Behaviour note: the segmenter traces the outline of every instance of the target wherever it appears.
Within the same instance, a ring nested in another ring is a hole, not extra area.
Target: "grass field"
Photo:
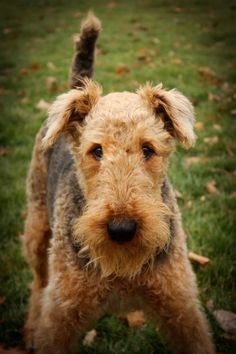
[[[134,90],[148,80],[157,83],[162,82],[166,88],[176,87],[191,99],[195,106],[198,124],[196,126],[198,138],[196,146],[187,152],[179,148],[172,158],[169,175],[176,189],[182,194],[179,200],[190,250],[210,257],[211,263],[205,268],[194,265],[200,289],[201,299],[205,307],[208,300],[213,300],[216,307],[236,312],[235,276],[236,244],[235,240],[236,178],[235,151],[236,144],[235,103],[236,99],[235,88],[236,69],[235,54],[235,30],[236,6],[234,1],[198,1],[151,0],[137,1],[112,1],[20,0],[12,2],[5,0],[0,2],[0,110],[0,209],[1,244],[0,259],[0,345],[15,347],[21,340],[21,333],[29,290],[27,286],[32,276],[21,255],[19,241],[23,228],[25,204],[25,180],[35,136],[37,130],[46,117],[46,112],[35,108],[41,99],[50,102],[60,93],[67,89],[68,70],[72,54],[72,34],[78,32],[80,20],[89,9],[93,9],[103,22],[103,31],[98,44],[95,79],[103,85],[104,91]],[[149,323],[136,330],[130,329],[122,322],[114,317],[106,316],[97,323],[98,337],[91,348],[81,348],[81,353],[117,353],[159,354],[167,353],[156,334],[154,325]],[[231,354],[236,352],[235,338],[227,339],[210,314],[208,314],[214,333],[214,337],[218,353]],[[47,77],[56,77],[56,91],[47,85]]]

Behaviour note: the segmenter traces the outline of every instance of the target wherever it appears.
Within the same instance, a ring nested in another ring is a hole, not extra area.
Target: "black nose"
[[[136,223],[134,220],[130,219],[117,220],[113,219],[108,222],[107,227],[108,233],[110,237],[113,241],[119,242],[121,243],[129,241],[134,237],[136,230]]]

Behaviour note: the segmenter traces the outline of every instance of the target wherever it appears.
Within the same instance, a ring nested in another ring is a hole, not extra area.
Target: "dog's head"
[[[68,141],[75,162],[78,179],[86,201],[83,213],[74,223],[74,238],[83,245],[83,249],[87,251],[93,264],[100,267],[103,276],[114,275],[132,277],[140,271],[145,263],[151,260],[153,256],[167,247],[169,241],[170,233],[168,220],[171,212],[163,200],[161,193],[161,187],[163,183],[168,163],[168,158],[177,141],[185,147],[189,147],[194,143],[195,137],[193,130],[194,119],[192,106],[188,99],[176,90],[167,91],[163,89],[161,85],[154,87],[147,85],[139,90],[136,94],[127,92],[119,93],[112,93],[102,97],[100,88],[91,81],[86,81],[84,89],[72,90],[58,97],[50,109],[47,132],[43,142],[45,147],[51,146],[60,134],[64,133]]]

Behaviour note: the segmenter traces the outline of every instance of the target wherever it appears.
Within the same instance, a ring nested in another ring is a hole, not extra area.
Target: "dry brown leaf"
[[[4,156],[9,154],[13,152],[14,150],[13,148],[9,147],[4,147],[0,146],[0,156]]]
[[[191,157],[187,157],[183,159],[183,165],[185,168],[189,168],[191,166],[195,164],[203,163],[204,164],[208,162],[208,158],[203,156],[193,156]]]
[[[58,80],[54,77],[52,76],[48,76],[50,77],[47,77],[46,81],[46,85],[47,89],[51,92],[53,92],[57,91],[58,86],[57,81]]]
[[[218,95],[212,94],[210,91],[208,94],[208,101],[213,102],[213,101],[218,102],[220,101],[220,97]]]
[[[152,37],[152,42],[155,44],[159,44],[160,43],[160,39],[156,37],[154,37],[153,39]]]
[[[181,59],[177,58],[173,58],[172,61],[173,64],[178,65],[182,65],[183,63],[183,61]]]
[[[35,107],[39,110],[41,111],[45,111],[48,110],[49,106],[50,108],[50,103],[44,100],[45,99],[40,99],[40,100],[36,105]]]
[[[231,115],[236,115],[236,109],[234,109],[230,111]]]
[[[117,5],[117,3],[113,1],[111,3],[110,1],[107,5],[107,8],[112,9],[114,9]]]
[[[210,261],[210,259],[203,256],[202,256],[190,251],[188,255],[188,256],[191,261],[195,262],[204,267],[208,265]]]
[[[128,325],[130,328],[134,328],[139,327],[145,324],[146,322],[145,315],[144,317],[144,312],[140,310],[136,311],[133,311],[127,314],[126,317],[128,324]]]
[[[127,65],[123,64],[118,64],[115,70],[115,72],[118,76],[122,76],[129,72],[130,71]]]
[[[143,61],[147,63],[149,63],[151,60],[150,54],[148,50],[146,48],[142,48],[138,50],[136,55],[137,55],[138,60]]]
[[[74,13],[73,16],[75,18],[79,19],[83,16],[82,12],[81,12],[78,11]]]
[[[31,70],[35,71],[39,69],[40,67],[39,63],[32,63],[30,66]]]
[[[226,147],[226,151],[229,157],[233,157],[234,156],[234,152],[233,149],[234,149],[232,145],[231,144],[227,144]]]
[[[207,79],[211,78],[215,78],[216,77],[216,73],[211,69],[208,67],[199,67],[197,70],[200,75],[204,78]]]
[[[219,192],[216,186],[216,181],[214,180],[210,180],[212,181],[209,181],[206,185],[207,192],[210,194],[218,194]]]
[[[181,13],[182,12],[182,8],[178,6],[174,8],[174,12],[177,13]]]
[[[3,34],[9,34],[13,32],[13,29],[9,27],[7,27],[3,29]]]
[[[216,310],[212,311],[212,314],[216,320],[218,324],[225,332],[233,334],[236,334],[236,313],[220,309],[218,310]]]
[[[52,70],[52,71],[56,69],[56,67],[54,63],[52,62],[48,62],[47,65],[48,69]]]
[[[179,191],[176,189],[174,191],[175,197],[179,199],[183,199],[183,194]]]
[[[0,305],[3,305],[6,301],[6,297],[4,296],[0,296]]]
[[[2,346],[0,346],[0,354],[27,354],[27,352],[21,349],[20,349],[17,347],[6,349]]]
[[[202,140],[204,140],[204,144],[205,143],[208,145],[212,145],[210,146],[217,144],[219,141],[219,137],[217,136],[212,136],[210,137],[206,137]]]
[[[24,76],[31,74],[30,73],[30,69],[28,68],[23,68],[20,70],[20,74]]]
[[[222,129],[221,125],[217,124],[213,124],[213,127],[216,131],[221,132],[222,130]]]
[[[177,41],[173,43],[173,47],[176,49],[180,48],[181,47],[181,43],[178,41]]]
[[[86,334],[83,340],[83,345],[86,346],[91,346],[94,342],[97,336],[97,331],[94,329],[93,329],[88,332]]]
[[[198,131],[203,131],[204,129],[204,123],[200,121],[199,121],[195,123],[195,129]]]
[[[192,201],[190,200],[188,201],[186,201],[183,206],[185,209],[190,209],[192,206]]]
[[[236,334],[232,334],[224,332],[220,334],[220,338],[221,337],[227,340],[236,341]]]
[[[28,96],[24,96],[26,97],[23,97],[20,101],[21,104],[26,105],[24,104],[29,104],[30,102],[30,98]]]

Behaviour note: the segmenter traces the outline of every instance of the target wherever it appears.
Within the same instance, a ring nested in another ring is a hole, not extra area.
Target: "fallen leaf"
[[[95,329],[93,329],[88,332],[86,334],[83,340],[83,345],[86,346],[91,346],[94,342],[97,336],[97,333]]]
[[[24,76],[31,74],[30,73],[30,69],[28,68],[23,68],[20,70],[20,74]]]
[[[9,147],[4,147],[0,146],[0,156],[4,156],[9,154],[13,152],[14,150],[13,148]]]
[[[236,109],[234,109],[229,112],[233,115],[236,115]]]
[[[190,200],[188,201],[186,201],[183,206],[185,209],[190,209],[192,206],[192,201]]]
[[[27,352],[21,349],[20,349],[17,347],[6,349],[2,346],[0,346],[0,354],[27,354]]]
[[[21,97],[20,103],[23,104],[23,105],[31,103],[30,102],[30,98],[26,96],[22,98]]]
[[[50,103],[46,101],[43,99],[41,99],[36,105],[35,107],[39,110],[41,111],[45,111],[48,110],[49,106],[50,108]]]
[[[149,28],[148,27],[141,24],[139,24],[134,28],[137,30],[147,32],[145,31],[149,31]]]
[[[226,151],[229,157],[233,157],[234,155],[233,148],[234,147],[230,145],[232,144],[227,144],[226,147]]]
[[[37,63],[32,63],[30,66],[31,70],[35,71],[39,69],[40,67],[41,66]]]
[[[205,78],[206,77],[215,77],[216,75],[216,74],[213,70],[208,67],[199,67],[197,70],[199,74]]]
[[[176,49],[180,48],[181,47],[181,43],[178,41],[177,41],[173,43],[173,47]]]
[[[177,58],[173,58],[172,61],[173,64],[178,65],[182,65],[183,63],[183,61],[181,59]]]
[[[197,70],[200,76],[206,81],[208,81],[213,84],[219,86],[220,82],[220,79],[213,70],[206,66],[207,67],[199,67]]]
[[[204,140],[204,144],[205,143],[212,146],[213,145],[217,144],[219,140],[218,136],[212,136],[210,137],[206,137],[202,140]]]
[[[202,256],[190,251],[188,254],[189,259],[192,261],[197,263],[202,266],[207,266],[209,264],[210,260],[210,259],[203,256]]]
[[[204,123],[200,121],[199,121],[195,123],[195,129],[198,131],[203,131],[204,129]]]
[[[236,334],[236,313],[220,309],[218,310],[216,310],[212,311],[212,314],[216,320],[216,321],[218,324],[225,332],[233,334]]]
[[[75,18],[79,19],[84,15],[80,12],[78,11],[74,13],[73,16]]]
[[[175,197],[179,199],[183,199],[183,194],[179,191],[175,189],[174,191]]]
[[[214,180],[209,181],[206,185],[206,188],[208,192],[208,193],[213,194],[218,194],[219,192],[216,186],[216,181]]]
[[[220,338],[221,337],[227,340],[236,341],[236,334],[232,334],[224,332],[220,334]]]
[[[182,8],[177,6],[177,7],[174,8],[174,12],[177,13],[181,13],[182,12]]]
[[[58,80],[54,77],[51,76],[47,77],[46,81],[46,85],[47,89],[51,92],[53,92],[57,91],[58,86],[57,81]]]
[[[13,29],[9,27],[7,27],[3,29],[3,34],[9,34],[13,32]]]
[[[221,132],[222,130],[222,129],[221,125],[217,124],[213,124],[213,128],[217,131]]]
[[[0,305],[3,305],[6,301],[6,297],[4,296],[0,296]]]
[[[203,156],[193,156],[191,157],[187,157],[183,159],[183,166],[186,168],[188,168],[193,165],[197,164],[202,163],[204,164],[208,162],[208,158]]]
[[[126,319],[130,328],[134,328],[139,327],[145,324],[146,322],[144,315],[144,312],[140,310],[136,311],[133,311],[129,313],[126,315]]]
[[[47,65],[48,69],[53,70],[57,69],[56,68],[55,64],[52,62],[48,62]]]
[[[161,43],[160,42],[160,39],[156,37],[152,38],[152,43],[157,44]]]
[[[216,101],[214,102],[219,102],[220,101],[220,97],[218,95],[212,94],[210,91],[208,94],[208,101],[212,102]]]
[[[221,90],[225,93],[230,93],[231,91],[231,89],[228,82],[224,82],[221,86]]]
[[[150,58],[149,51],[145,48],[141,48],[137,51],[136,55],[138,59],[138,60],[142,61],[146,61],[144,62],[149,63],[151,60],[151,56]]]
[[[113,1],[114,2],[110,2],[107,4],[107,8],[112,9],[114,9],[117,5],[117,3]]]
[[[118,64],[115,70],[115,72],[118,76],[122,76],[129,72],[130,71],[128,67],[126,66],[128,65],[122,64]]]

